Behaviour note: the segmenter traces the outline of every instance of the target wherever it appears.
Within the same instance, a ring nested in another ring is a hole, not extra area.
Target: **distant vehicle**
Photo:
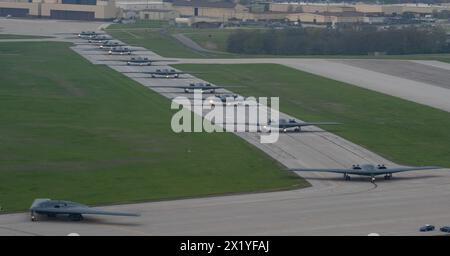
[[[383,179],[387,180],[391,179],[393,173],[421,170],[436,169],[440,169],[440,167],[433,166],[417,167],[398,167],[388,168],[384,165],[380,165],[380,164],[376,166],[372,164],[365,164],[363,165],[353,165],[352,168],[346,169],[305,169],[301,168],[291,169],[291,171],[317,172],[326,172],[339,173],[344,175],[344,180],[350,180],[349,174],[355,175],[366,176],[371,177],[371,182],[374,183],[375,181],[375,177],[381,175],[385,175]]]
[[[73,202],[60,200],[44,199],[35,199],[30,207],[31,221],[37,221],[37,215],[45,215],[48,217],[55,217],[61,215],[68,216],[69,219],[75,221],[79,221],[83,219],[83,214],[96,215],[103,215],[126,216],[139,216],[139,214],[132,213],[116,212],[106,211],[94,209],[88,206],[81,204]]]
[[[5,18],[7,19],[12,18],[12,15],[8,14]]]
[[[282,132],[286,132],[290,129],[292,129],[296,132],[300,132],[301,131],[301,127],[307,126],[320,125],[338,125],[341,123],[333,122],[298,122],[294,119],[279,119],[279,120],[280,121],[276,122],[269,120],[268,124],[263,126],[263,131],[270,132],[275,129],[277,129]]]
[[[445,227],[441,227],[440,230],[441,232],[450,233],[450,226],[443,226]]]
[[[435,230],[435,226],[434,225],[426,224],[427,225],[423,226],[418,230],[421,232],[426,232],[433,231]]]
[[[131,55],[133,50],[131,48],[120,46],[116,47],[114,47],[109,50],[108,53],[110,55],[114,54],[125,55]]]

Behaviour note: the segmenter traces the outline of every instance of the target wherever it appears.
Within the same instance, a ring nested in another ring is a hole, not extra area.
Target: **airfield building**
[[[109,20],[113,19],[117,16],[118,10],[116,7],[114,0],[0,0],[0,16],[5,16],[10,15],[14,17],[38,17],[58,19],[81,20]]]
[[[28,16],[61,19],[90,20],[111,20],[119,16],[126,19],[133,18],[147,20],[173,20],[183,22],[192,26],[198,23],[206,24],[211,23],[217,24],[232,21],[284,21],[317,24],[360,23],[382,23],[389,17],[412,13],[417,17],[421,17],[445,10],[450,11],[450,5],[395,4],[370,4],[358,3],[354,4],[336,3],[292,3],[266,2],[262,1],[245,6],[234,1],[188,0],[0,0],[0,16],[10,15],[17,17],[24,17]]]
[[[248,8],[242,5],[231,2],[212,2],[205,0],[193,0],[189,1],[185,0],[174,0],[173,3],[173,7],[176,12],[179,13],[180,17],[205,17],[216,18],[226,20],[237,17],[240,13],[244,12],[248,12]]]

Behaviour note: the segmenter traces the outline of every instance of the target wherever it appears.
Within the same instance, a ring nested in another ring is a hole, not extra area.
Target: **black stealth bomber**
[[[220,105],[225,106],[231,106],[242,105],[245,103],[245,99],[243,97],[236,94],[218,94],[213,98],[209,99],[208,103],[212,106]]]
[[[109,59],[107,60],[99,60],[102,61],[108,61],[121,62],[125,62],[124,66],[125,65],[130,66],[148,66],[155,65],[152,63],[157,62],[169,62],[173,60],[164,60],[160,59],[156,60],[151,59],[148,57],[143,57],[139,56],[137,57],[132,57],[127,60],[120,59],[116,60]],[[116,65],[111,65],[114,66],[118,66]]]
[[[364,164],[362,165],[353,165],[352,168],[344,169],[332,169],[334,168],[326,169],[305,169],[301,168],[295,169],[290,169],[291,171],[314,172],[324,172],[339,173],[344,175],[344,180],[350,180],[349,174],[355,175],[366,176],[371,177],[371,182],[375,182],[375,177],[380,175],[384,175],[384,179],[388,180],[392,178],[392,174],[394,173],[410,171],[423,170],[436,169],[440,169],[441,167],[432,166],[416,167],[396,167],[388,168],[384,165],[378,165],[376,166],[372,164]]]
[[[122,73],[136,73],[149,74],[151,78],[179,78],[181,74],[186,74],[186,72],[177,71],[174,69],[157,69],[154,71],[150,71],[124,72]]]
[[[109,50],[115,47],[126,46],[126,44],[119,42],[110,40],[105,42],[104,43],[99,45],[99,48],[105,50]]]
[[[100,33],[93,31],[83,31],[77,34],[78,38],[83,39],[88,39],[86,40],[94,38],[100,35],[104,35],[101,33]]]
[[[79,221],[83,219],[83,214],[96,215],[102,215],[125,216],[139,216],[139,214],[132,213],[116,212],[98,210],[85,205],[74,202],[60,200],[44,199],[35,199],[30,207],[31,221],[37,221],[37,215],[45,215],[48,217],[55,217],[59,215],[68,216],[70,220]]]
[[[172,88],[181,89],[186,93],[193,93],[197,91],[204,93],[214,93],[219,89],[223,89],[226,87],[213,85],[212,84],[204,82],[192,82],[194,83],[190,83],[187,85],[182,85],[178,86],[174,85],[175,86],[170,85],[154,86],[150,86],[148,87],[157,88]],[[220,95],[216,95],[216,97],[218,96]]]
[[[97,44],[101,44],[105,43],[113,38],[108,35],[98,35],[93,37],[89,39],[88,38],[88,43]]]
[[[123,55],[131,55],[134,50],[128,47],[120,46],[116,47],[114,47],[109,50],[108,53],[110,55],[116,54]]]
[[[282,132],[286,132],[289,130],[287,129],[292,129],[296,132],[300,132],[301,131],[301,127],[309,126],[322,125],[338,125],[342,123],[332,122],[299,122],[294,119],[279,119],[279,121],[275,122],[271,120],[269,120],[267,125],[263,125],[262,127],[264,130],[269,132],[275,129],[276,129]]]

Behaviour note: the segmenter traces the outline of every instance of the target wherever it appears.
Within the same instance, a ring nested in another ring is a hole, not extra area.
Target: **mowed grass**
[[[178,42],[176,39],[172,38],[169,33],[159,29],[144,28],[142,29],[110,29],[105,31],[116,39],[118,39],[131,45],[144,47],[151,50],[160,55],[166,57],[194,58],[199,58],[204,56],[196,52],[191,50],[187,47]]]
[[[227,193],[262,191],[297,188],[307,186],[306,182],[294,174],[290,173],[256,148],[230,133],[174,133],[169,125],[175,110],[170,110],[170,102],[166,99],[120,74],[102,65],[93,65],[69,49],[67,43],[37,43],[0,43],[0,204],[5,212],[26,210],[34,198],[44,197],[71,200],[95,205],[213,195]]]
[[[226,52],[227,48],[227,40],[230,34],[235,31],[231,29],[196,29],[194,30],[181,32],[186,36],[204,48],[210,50]]]
[[[265,96],[280,97],[280,110],[305,121],[334,121],[343,122],[342,126],[324,126],[323,129],[330,129],[334,133],[348,139],[400,164],[413,165],[435,165],[450,167],[450,113],[379,93],[279,65],[271,64],[208,65],[183,64],[174,66],[181,69],[193,71],[203,71],[198,76],[217,85],[242,85],[231,90],[246,96]]]

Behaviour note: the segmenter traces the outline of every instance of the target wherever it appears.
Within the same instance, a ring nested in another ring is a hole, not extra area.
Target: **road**
[[[324,173],[302,173],[301,176],[307,179],[313,186],[307,189],[265,193],[248,194],[133,204],[102,207],[102,209],[142,213],[140,218],[120,217],[88,217],[84,222],[76,223],[59,220],[44,220],[34,223],[29,221],[29,216],[25,213],[0,215],[0,235],[64,235],[75,232],[84,235],[366,235],[374,232],[383,235],[418,235],[418,227],[426,223],[438,225],[450,224],[450,172],[446,170],[431,170],[429,171],[404,173],[396,175],[390,181],[378,180],[376,185],[370,183],[367,178],[354,178],[350,181],[344,181],[340,175]],[[278,142],[271,144],[263,144],[259,142],[260,135],[256,133],[235,133],[240,137],[257,147],[287,167],[329,168],[348,167],[356,163],[382,163],[390,166],[395,164],[360,146],[316,127],[307,127],[304,132],[281,134]],[[189,75],[184,75],[182,79],[156,79],[144,78],[141,74],[123,73],[132,79],[170,99],[179,96],[187,96],[182,91],[163,87],[171,85],[183,85],[201,80]],[[92,51],[89,45],[77,44],[72,49],[95,64],[103,63],[120,72],[144,70],[152,70],[165,67],[141,67],[117,66],[118,61],[103,62],[102,59],[123,60],[128,56],[109,56],[100,51]],[[319,71],[342,76],[342,66],[352,70],[357,68],[351,65],[328,60],[270,59],[270,63],[282,61],[303,70],[307,68],[317,70],[319,66],[324,66]],[[140,48],[134,54],[153,57],[157,59],[161,57],[150,51]],[[391,79],[407,79],[372,71],[363,71],[376,73],[377,77],[367,76],[364,80],[379,79],[380,74]],[[184,60],[180,62],[218,63],[223,60]],[[258,63],[267,59],[234,60],[223,61]],[[203,111],[195,112],[203,116]],[[76,43],[78,39],[69,39]],[[438,86],[433,86],[444,90],[448,90]]]

